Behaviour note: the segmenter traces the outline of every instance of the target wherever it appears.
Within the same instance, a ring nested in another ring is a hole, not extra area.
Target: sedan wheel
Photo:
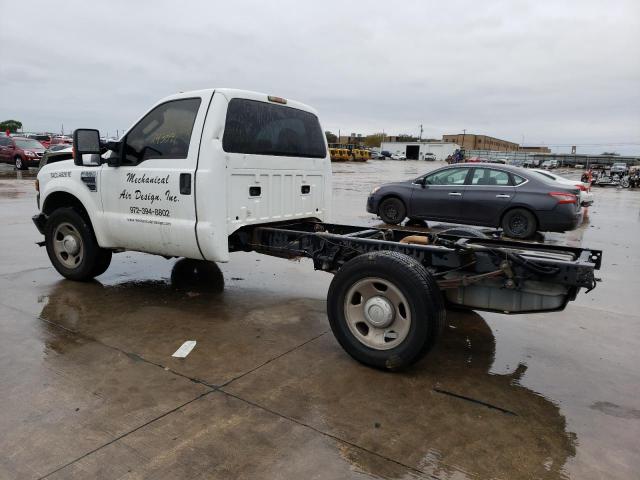
[[[537,224],[535,216],[530,211],[523,209],[517,208],[507,212],[503,218],[502,225],[504,232],[507,236],[518,239],[526,239],[532,237],[535,233]]]
[[[385,223],[394,225],[402,222],[406,216],[406,209],[402,201],[397,198],[389,198],[382,201],[379,207],[379,215]]]

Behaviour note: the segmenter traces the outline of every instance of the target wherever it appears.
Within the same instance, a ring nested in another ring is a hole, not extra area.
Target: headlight
[[[370,193],[370,195],[376,194],[374,193],[379,190],[380,187],[374,187]]]
[[[25,155],[29,157],[33,157],[37,155],[33,152],[29,151],[25,151]]]

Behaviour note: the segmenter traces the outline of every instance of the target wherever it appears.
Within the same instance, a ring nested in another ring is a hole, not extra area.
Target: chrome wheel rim
[[[84,247],[81,235],[75,227],[69,223],[65,222],[58,225],[55,229],[53,235],[53,249],[58,260],[67,268],[73,269],[78,267],[81,263],[84,255]]]
[[[403,342],[409,334],[412,320],[408,302],[405,296],[392,282],[376,277],[370,277],[360,280],[351,286],[345,298],[344,310],[346,322],[350,331],[357,340],[366,346],[376,350],[386,350],[394,348]]]
[[[15,165],[17,169],[21,169],[22,167],[22,162],[21,158],[16,158]]]

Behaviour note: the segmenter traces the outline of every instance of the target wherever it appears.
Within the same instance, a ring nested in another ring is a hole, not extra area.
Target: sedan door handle
[[[449,192],[448,196],[462,196],[462,193],[458,192]]]
[[[510,195],[504,194],[500,194],[496,195],[496,198],[510,198]]]

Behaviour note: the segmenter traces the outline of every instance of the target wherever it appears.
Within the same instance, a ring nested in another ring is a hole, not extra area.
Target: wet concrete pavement
[[[423,478],[546,478],[637,478],[640,467],[640,317],[636,303],[640,282],[635,274],[640,268],[640,192],[613,188],[596,190],[596,204],[589,209],[588,222],[575,232],[547,235],[547,241],[604,249],[603,281],[588,296],[583,293],[561,313],[509,316],[496,314],[449,312],[446,332],[434,351],[408,372],[390,374],[365,368],[344,353],[329,331],[324,302],[331,275],[313,271],[312,264],[236,252],[229,264],[220,265],[226,286],[218,293],[216,282],[195,286],[181,283],[179,262],[137,253],[116,254],[109,270],[95,282],[83,284],[62,280],[50,265],[45,251],[34,244],[41,239],[29,218],[35,211],[35,192],[31,175],[0,171],[0,373],[0,478]],[[343,223],[378,224],[363,208],[367,193],[378,182],[412,177],[439,165],[424,162],[371,161],[365,164],[334,164],[334,221]],[[197,347],[184,360],[170,356],[185,340],[197,340]]]

